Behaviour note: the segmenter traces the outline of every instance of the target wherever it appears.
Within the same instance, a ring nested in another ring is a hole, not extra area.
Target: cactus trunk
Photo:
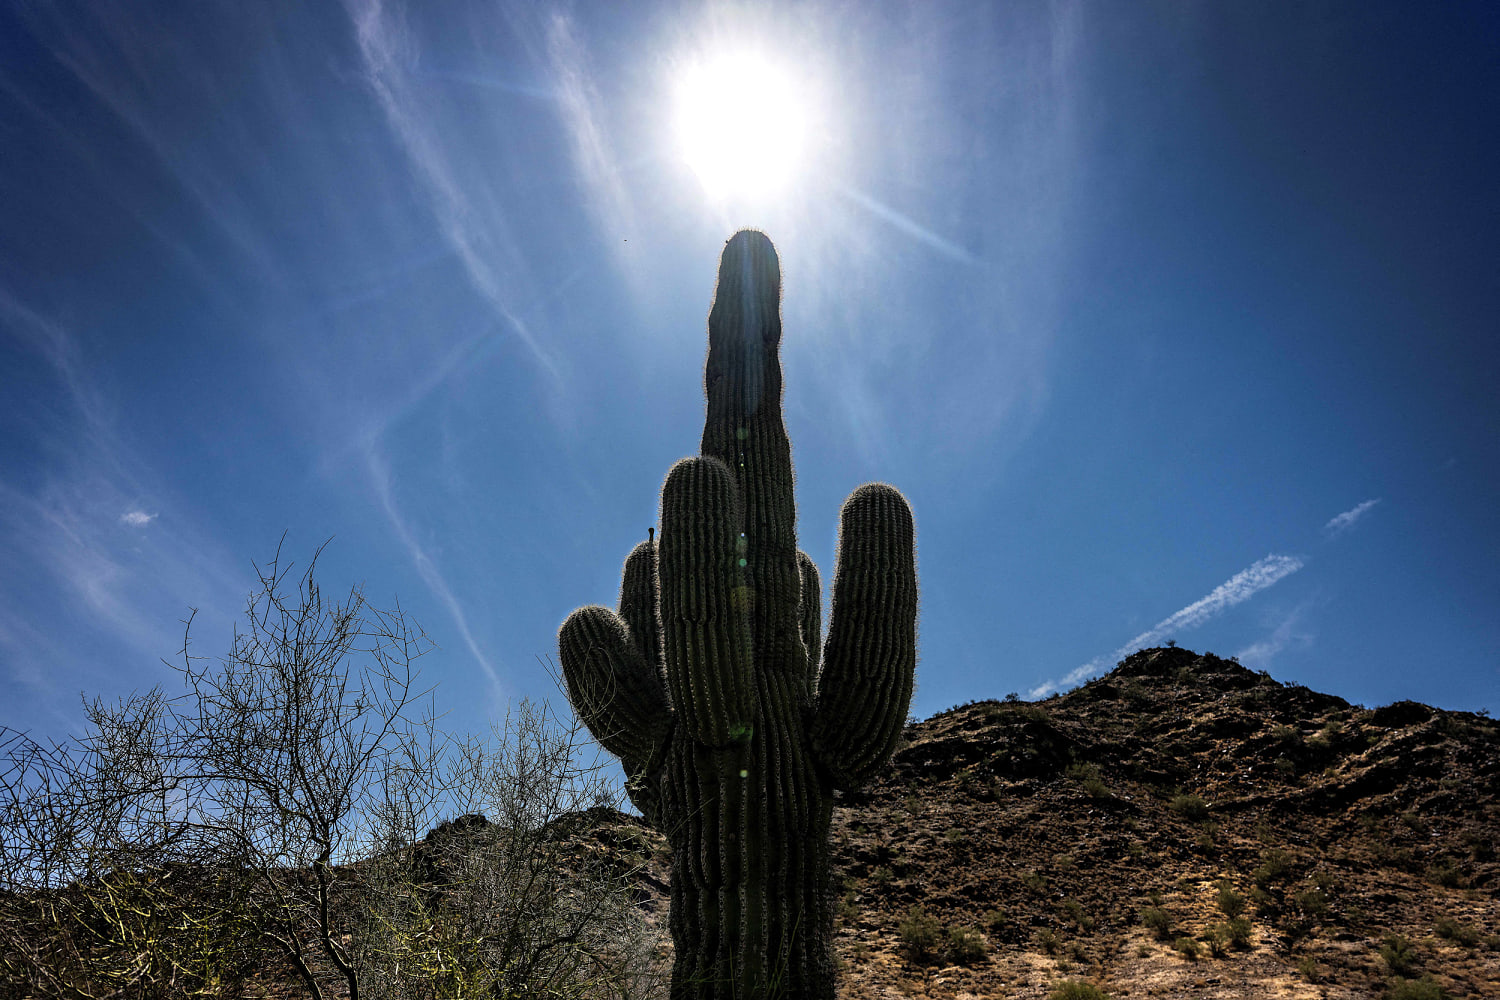
[[[835,986],[828,839],[834,789],[861,785],[888,759],[906,716],[913,684],[917,598],[912,517],[903,497],[884,483],[862,486],[844,503],[829,633],[823,642],[818,572],[797,546],[790,446],[781,419],[779,264],[769,239],[744,230],[726,244],[710,319],[705,382],[708,404],[700,455],[675,464],[662,493],[661,538],[640,544],[627,560],[618,613],[596,605],[573,612],[558,639],[570,700],[595,737],[624,763],[632,800],[669,839],[673,854],[671,928],[676,950],[672,1000],[777,997],[832,999]]]

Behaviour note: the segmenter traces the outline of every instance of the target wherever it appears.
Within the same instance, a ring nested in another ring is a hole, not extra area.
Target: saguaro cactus
[[[596,738],[623,761],[633,802],[669,839],[673,856],[670,924],[676,952],[672,999],[782,997],[832,999],[835,990],[828,838],[834,789],[859,787],[889,758],[905,719],[913,687],[917,598],[912,515],[900,492],[882,483],[860,486],[843,505],[829,634],[822,643],[819,572],[796,544],[792,465],[781,413],[779,264],[772,243],[760,232],[742,230],[725,245],[711,314],[705,379],[707,413],[700,454],[674,464],[662,490],[660,536],[640,543],[626,561],[618,613],[596,605],[577,610],[563,624],[558,642],[570,700]]]

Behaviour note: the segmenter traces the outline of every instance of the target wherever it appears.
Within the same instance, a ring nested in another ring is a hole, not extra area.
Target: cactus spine
[[[559,631],[560,653],[570,701],[599,742],[623,761],[633,802],[668,838],[673,854],[670,924],[675,946],[672,999],[735,1000],[774,996],[833,1000],[834,976],[828,835],[835,789],[862,785],[889,758],[905,719],[913,687],[917,598],[912,515],[901,493],[884,483],[861,486],[843,505],[829,633],[822,642],[819,571],[796,543],[792,464],[781,412],[779,263],[770,241],[760,232],[741,231],[725,245],[710,317],[705,383],[708,406],[700,453],[672,467],[661,494],[661,537],[638,544],[625,563],[618,613],[597,605],[576,610]]]

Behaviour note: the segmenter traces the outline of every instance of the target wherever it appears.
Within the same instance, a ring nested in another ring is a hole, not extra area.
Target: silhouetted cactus
[[[710,317],[705,383],[708,405],[700,455],[674,464],[662,492],[661,537],[639,544],[626,561],[618,613],[593,605],[570,615],[558,639],[570,700],[597,739],[623,761],[633,802],[668,837],[673,853],[671,928],[676,950],[672,998],[794,997],[832,1000],[835,985],[828,838],[834,789],[858,787],[889,758],[904,723],[913,686],[917,600],[913,517],[901,493],[884,483],[861,486],[843,505],[830,628],[822,644],[818,569],[796,545],[792,463],[781,412],[779,263],[765,235],[742,230],[725,245]]]

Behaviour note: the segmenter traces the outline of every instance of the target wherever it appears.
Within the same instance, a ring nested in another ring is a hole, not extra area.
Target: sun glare
[[[789,73],[756,54],[744,53],[720,56],[687,68],[679,77],[676,89],[676,135],[680,152],[712,198],[740,196],[760,197],[783,192],[803,165],[810,102],[804,86],[800,88]]]

